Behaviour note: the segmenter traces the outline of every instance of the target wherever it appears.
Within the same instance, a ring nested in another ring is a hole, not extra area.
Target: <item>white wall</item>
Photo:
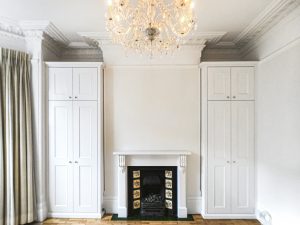
[[[258,68],[257,91],[257,103],[256,107],[257,117],[257,158],[258,210],[267,210],[273,218],[273,225],[294,225],[299,224],[300,200],[300,41],[299,43],[290,46],[290,48],[271,58],[260,63]]]
[[[273,218],[273,225],[294,225],[299,224],[300,200],[300,41],[279,54],[269,59],[263,61],[259,64],[257,80],[257,103],[256,107],[257,125],[256,129],[257,139],[257,172],[258,210],[267,210]]]
[[[245,59],[249,60],[254,59],[260,59],[256,81],[256,159],[257,169],[256,173],[257,183],[257,217],[263,224],[270,225],[299,225],[300,199],[300,89],[300,7],[297,7],[266,33],[251,43],[254,43]],[[268,220],[268,214],[273,218]]]
[[[105,94],[104,95],[105,107],[104,117],[105,129],[105,189],[104,206],[108,212],[116,212],[117,184],[117,169],[116,158],[111,154],[115,151],[130,150],[187,150],[192,152],[192,156],[188,158],[187,179],[188,208],[189,212],[200,212],[200,78],[198,66],[119,66],[111,67],[107,66],[105,70],[104,81]]]
[[[3,34],[0,34],[0,47],[10,49],[26,52],[26,43],[24,39],[20,38],[14,38],[11,36]]]

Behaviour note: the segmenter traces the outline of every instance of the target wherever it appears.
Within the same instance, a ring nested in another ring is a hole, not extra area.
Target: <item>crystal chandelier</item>
[[[123,45],[127,50],[132,49],[139,53],[154,54],[166,54],[178,48],[182,44],[183,44],[189,34],[196,29],[196,25],[194,11],[194,5],[192,0],[109,0],[108,5],[108,9],[106,15],[106,27],[111,35],[113,42]]]

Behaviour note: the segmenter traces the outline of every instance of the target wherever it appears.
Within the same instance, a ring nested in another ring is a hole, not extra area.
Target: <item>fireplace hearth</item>
[[[128,216],[155,217],[177,217],[177,167],[152,167],[150,166],[146,167],[128,166]]]

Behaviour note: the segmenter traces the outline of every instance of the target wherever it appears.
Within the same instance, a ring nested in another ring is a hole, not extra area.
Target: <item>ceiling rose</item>
[[[127,50],[132,49],[141,54],[145,53],[150,55],[157,54],[166,54],[177,49],[196,28],[196,24],[194,10],[194,5],[192,0],[109,0],[106,16],[106,27],[111,35],[113,42],[123,45]]]

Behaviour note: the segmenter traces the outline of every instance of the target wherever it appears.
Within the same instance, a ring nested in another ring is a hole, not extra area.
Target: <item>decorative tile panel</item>
[[[165,203],[166,208],[168,209],[172,209],[173,208],[172,204],[172,200],[166,200]]]
[[[139,170],[137,171],[133,171],[133,178],[140,178],[140,171]]]
[[[134,210],[135,209],[139,209],[140,207],[140,200],[134,200],[133,205]]]
[[[165,188],[173,189],[172,188],[172,180],[170,179],[165,179]]]
[[[128,215],[132,216],[141,215],[163,215],[167,216],[176,217],[177,215],[177,167],[142,167],[132,167],[128,166]],[[158,179],[154,180],[157,176],[159,178],[160,191],[158,194],[155,189],[153,192],[155,193],[151,193],[152,189],[151,190],[152,181],[154,185],[158,184]],[[143,191],[145,191],[145,195],[144,197]],[[152,199],[148,200],[150,196]]]
[[[168,178],[172,178],[172,171],[170,171],[166,170],[165,173],[165,177]]]
[[[135,189],[140,188],[140,179],[137,179],[133,180],[133,188]]]
[[[134,190],[133,193],[133,198],[135,199],[139,199],[140,197],[140,190],[138,189],[139,190]]]
[[[165,192],[165,197],[168,199],[172,199],[172,190],[170,190],[166,189]]]

